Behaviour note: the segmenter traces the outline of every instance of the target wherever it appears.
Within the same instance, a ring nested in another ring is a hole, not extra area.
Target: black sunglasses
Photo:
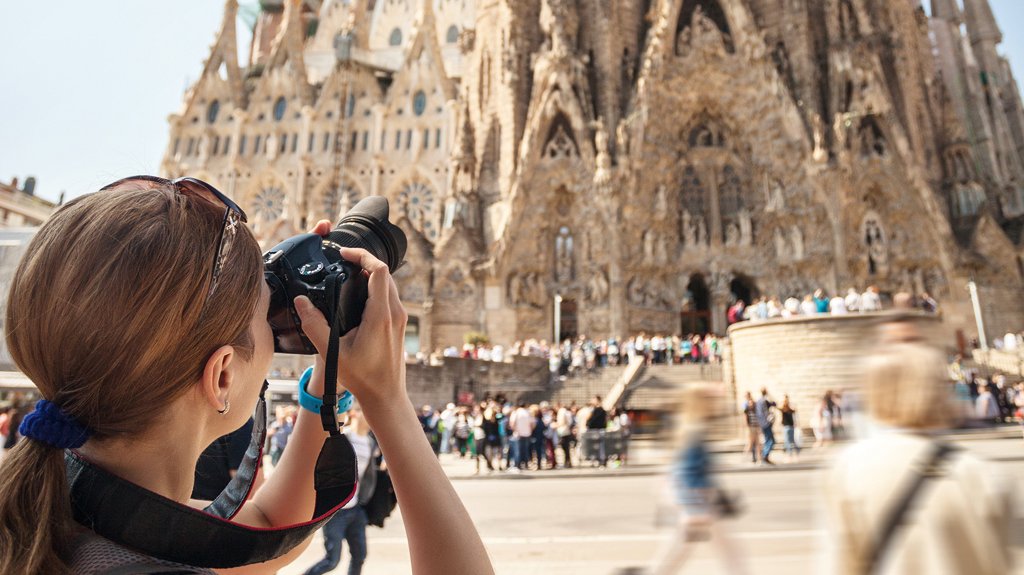
[[[137,182],[146,182],[162,186],[171,186],[182,195],[198,197],[212,204],[225,206],[225,211],[212,267],[210,288],[206,297],[207,302],[212,295],[223,268],[224,256],[229,250],[230,244],[236,236],[239,222],[246,223],[247,217],[244,211],[235,202],[211,185],[201,180],[189,177],[178,178],[173,180],[147,175],[139,175],[122,179],[103,187],[101,191],[116,188],[125,184]]]

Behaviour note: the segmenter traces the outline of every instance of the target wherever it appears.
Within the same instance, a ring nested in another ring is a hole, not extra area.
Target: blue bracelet
[[[312,375],[313,367],[309,367],[304,372],[300,378],[298,383],[299,395],[299,405],[303,408],[319,415],[323,400],[308,393],[307,388],[308,383]],[[339,398],[337,405],[337,414],[346,413],[351,407],[353,403],[353,396],[347,389]]]

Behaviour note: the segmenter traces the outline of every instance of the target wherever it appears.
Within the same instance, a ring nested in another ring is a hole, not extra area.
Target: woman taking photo
[[[67,203],[45,223],[32,240],[13,279],[7,308],[6,335],[12,358],[45,397],[21,427],[26,437],[6,458],[0,490],[0,574],[102,572],[95,559],[134,554],[73,521],[64,449],[111,474],[180,505],[204,506],[189,499],[198,455],[215,439],[240,427],[254,411],[275,347],[267,317],[270,298],[259,247],[238,207],[200,181],[133,177]],[[360,266],[368,279],[368,297],[361,325],[341,338],[337,380],[356,397],[386,456],[405,523],[414,573],[492,573],[489,559],[470,519],[425,440],[405,390],[403,343],[406,316],[387,266],[364,250],[344,249],[341,257]],[[265,529],[308,522],[314,513],[314,466],[327,437],[318,414],[300,408],[289,443],[275,471],[232,518],[236,524]],[[294,301],[305,334],[320,353],[307,392],[322,398],[330,328],[320,311],[302,296]],[[293,560],[306,545],[301,544],[271,561],[218,572],[273,573]],[[326,235],[331,225],[320,221],[312,232]],[[213,571],[180,567],[176,571],[206,573]]]

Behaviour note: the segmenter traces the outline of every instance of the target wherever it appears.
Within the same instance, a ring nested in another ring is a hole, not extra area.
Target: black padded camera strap
[[[340,307],[339,296],[342,282],[339,281],[341,273],[332,273],[325,278],[325,288],[330,298],[330,309],[335,310],[334,317],[329,318],[330,328],[324,378],[324,393],[320,411],[321,421],[324,428],[333,437],[340,435],[337,410],[338,396],[337,392],[338,366],[340,339],[340,323],[337,311]]]
[[[284,554],[305,540],[356,494],[357,468],[354,450],[345,436],[340,434],[327,438],[317,459],[314,477],[316,500],[313,517],[307,522],[276,528],[256,528],[231,522],[252,489],[260,462],[266,433],[265,383],[258,402],[252,441],[236,476],[220,496],[204,510],[195,509],[149,491],[105,471],[70,449],[64,453],[74,518],[78,523],[111,541],[159,559],[205,568],[228,568],[268,561]]]

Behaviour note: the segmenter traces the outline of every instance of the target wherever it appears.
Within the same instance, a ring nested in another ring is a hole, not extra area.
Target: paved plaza
[[[648,565],[670,534],[655,525],[660,493],[665,489],[664,463],[641,464],[631,469],[602,471],[586,470],[570,474],[546,472],[473,478],[471,464],[450,455],[441,459],[478,527],[499,575],[577,574],[596,575],[612,574],[623,567]],[[821,467],[829,456],[810,452],[800,465],[768,469],[744,465],[738,452],[717,455],[724,472],[719,475],[724,487],[742,492],[747,511],[742,517],[729,523],[730,531],[758,574],[800,575],[824,573],[821,555],[824,533],[817,498]],[[397,510],[384,529],[369,528],[369,555],[363,571],[366,575],[392,575],[411,572],[402,523]],[[1017,439],[973,439],[957,441],[963,447],[994,460],[993,471],[1013,480],[1016,493],[1024,490],[1024,441]],[[701,542],[681,574],[702,574],[723,572],[713,546]],[[297,575],[320,558],[323,546],[319,534],[304,555],[280,574]],[[1012,536],[1019,572],[1024,574],[1024,510],[1018,509]],[[657,448],[649,448],[644,460],[665,459]],[[347,572],[347,552],[336,573]]]

